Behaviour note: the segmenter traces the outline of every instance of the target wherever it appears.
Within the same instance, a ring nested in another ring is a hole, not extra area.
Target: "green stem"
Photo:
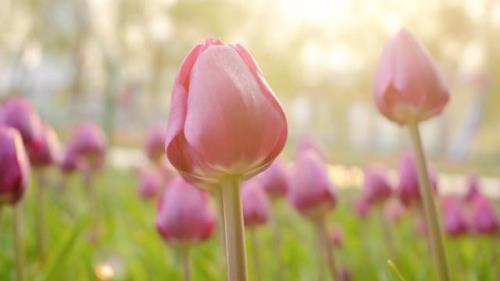
[[[285,280],[284,275],[285,266],[283,266],[282,252],[282,236],[280,232],[279,217],[279,213],[278,206],[279,202],[273,202],[273,212],[271,218],[271,223],[273,240],[273,244],[276,251],[276,272],[275,281],[281,281]]]
[[[339,275],[333,253],[332,244],[328,237],[328,232],[325,223],[325,217],[321,216],[315,220],[315,225],[317,234],[318,244],[318,253],[322,256],[321,261],[318,265],[323,265],[326,260],[326,262],[330,272],[331,280],[337,280]],[[320,280],[322,280],[322,272],[321,268],[319,272],[320,274]]]
[[[222,196],[225,230],[226,244],[226,251],[227,277],[229,281],[247,281],[247,266],[245,248],[245,244],[243,218],[240,194],[240,180],[237,178],[230,178],[221,185]]]
[[[431,248],[438,276],[438,280],[443,281],[450,281],[447,259],[444,247],[443,235],[440,227],[438,213],[434,201],[425,154],[423,148],[419,128],[417,123],[408,125],[412,141],[417,163],[420,193],[421,194],[425,217],[428,230]]]
[[[184,281],[190,281],[191,279],[190,260],[189,255],[190,257],[190,248],[189,246],[185,246],[180,249],[180,251],[182,262],[182,268]]]
[[[382,234],[389,254],[389,258],[395,260],[397,260],[398,253],[397,253],[394,236],[392,234],[392,225],[388,222],[384,216],[383,209],[384,208],[379,208],[378,207],[377,212],[379,216],[380,223],[379,227],[381,228]]]
[[[13,235],[15,251],[16,273],[16,281],[25,281],[24,268],[24,260],[22,230],[22,202],[18,202],[14,207],[13,212]]]
[[[254,271],[254,280],[259,281],[263,280],[262,279],[261,268],[259,250],[260,247],[257,235],[257,229],[255,228],[250,228],[252,229],[247,229],[249,230],[250,238],[252,242],[252,259]]]
[[[39,255],[40,263],[44,265],[47,251],[46,219],[46,196],[45,191],[46,187],[45,183],[46,183],[43,169],[39,169],[37,175],[36,198],[36,224],[37,246]]]

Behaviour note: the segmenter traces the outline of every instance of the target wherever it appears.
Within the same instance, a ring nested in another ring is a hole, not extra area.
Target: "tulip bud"
[[[374,87],[374,95],[376,104],[380,112],[385,116],[392,121],[402,125],[413,123],[421,122],[441,113],[449,98],[448,89],[441,74],[430,55],[416,40],[409,32],[403,29],[396,34],[387,44],[384,49],[378,68],[376,75]]]
[[[313,138],[310,136],[305,135],[301,137],[300,138],[297,145],[297,150],[296,154],[297,156],[301,153],[305,151],[312,150],[314,151],[320,156],[324,159],[327,159],[326,154],[325,154],[323,149],[319,143]]]
[[[273,200],[281,197],[286,196],[289,186],[289,176],[286,165],[279,157],[264,171],[258,176],[258,178],[263,189],[269,196]]]
[[[166,151],[169,161],[188,181],[206,184],[215,184],[228,176],[243,178],[248,178],[264,170],[282,150],[287,137],[287,122],[283,111],[273,92],[268,85],[250,53],[242,45],[225,44],[217,40],[208,40],[204,43],[197,45],[185,59],[174,82],[166,141]]]
[[[495,210],[487,198],[482,195],[478,195],[472,200],[471,205],[471,224],[475,231],[480,234],[493,235],[498,234],[500,230],[500,222],[495,212]]]
[[[442,204],[444,220],[443,221],[445,230],[447,234],[453,237],[457,237],[467,233],[468,229],[467,223],[462,209],[461,202],[453,197],[449,196],[444,198],[443,199]]]
[[[23,97],[11,97],[4,101],[1,106],[0,115],[0,124],[17,129],[23,141],[24,145],[27,149],[32,147],[36,148],[38,146],[43,133],[43,128],[38,114],[30,102],[30,101]]]
[[[139,170],[139,174],[138,193],[141,198],[146,199],[151,199],[156,197],[160,192],[164,184],[164,180],[163,175],[160,170],[156,167],[150,166],[152,167],[146,167]]]
[[[385,170],[375,167],[371,167],[365,171],[364,182],[363,197],[371,204],[380,204],[384,203],[388,199],[389,199],[392,193],[392,189],[388,180]]]
[[[467,191],[464,197],[464,200],[467,202],[472,202],[475,197],[480,195],[480,184],[478,178],[474,176],[470,176],[467,183]]]
[[[254,227],[265,224],[268,220],[270,216],[270,203],[268,198],[266,194],[262,189],[260,182],[256,179],[252,179],[244,183],[242,189],[242,194],[243,212],[245,225],[248,227]]]
[[[405,206],[410,206],[416,204],[420,204],[421,201],[418,175],[415,160],[412,154],[408,153],[404,153],[400,158],[399,167],[399,174],[400,180],[398,190],[400,199]],[[435,193],[437,190],[437,177],[435,172],[429,167],[429,173],[431,180],[432,186]]]
[[[163,195],[159,203],[156,221],[156,228],[160,235],[167,241],[175,243],[196,243],[208,239],[214,231],[215,218],[209,206],[208,197],[207,193],[200,190],[180,178],[175,178],[170,182]]]
[[[384,217],[393,224],[397,224],[401,219],[404,214],[405,210],[404,206],[402,205],[400,201],[396,200],[390,200],[386,205],[385,203],[384,212]]]
[[[164,157],[165,149],[164,143],[167,130],[165,126],[158,124],[151,128],[148,134],[146,139],[144,148],[147,155],[151,161],[156,162],[160,161]]]
[[[39,145],[35,147],[33,146],[28,148],[29,157],[31,164],[35,167],[42,167],[50,165],[59,162],[59,149],[60,147],[59,140],[53,128],[46,125],[42,127],[42,132],[40,140]]]
[[[300,154],[292,171],[293,181],[292,179],[291,188],[289,192],[289,199],[291,203],[299,212],[308,217],[314,218],[323,215],[335,206],[336,201],[336,197],[333,184],[329,180],[325,164],[321,158],[313,151],[307,151]]]
[[[82,122],[77,128],[72,137],[70,145],[72,150],[80,157],[86,160],[86,164],[90,166],[91,169],[99,169],[103,165],[106,149],[106,141],[105,137],[103,133],[99,127],[93,123],[89,122]]]
[[[4,203],[16,204],[22,197],[28,185],[30,169],[27,157],[21,137],[17,130],[1,125],[0,126],[0,208]]]
[[[77,169],[80,165],[80,160],[77,153],[73,148],[69,147],[68,147],[59,163],[59,166],[61,170],[65,173],[70,173]]]
[[[372,207],[370,203],[363,197],[362,197],[359,199],[354,203],[354,207],[358,216],[363,219],[367,218],[370,212]]]

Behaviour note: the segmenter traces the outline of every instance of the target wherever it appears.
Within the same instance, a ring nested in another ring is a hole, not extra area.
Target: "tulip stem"
[[[190,281],[191,279],[190,260],[189,255],[190,257],[190,248],[189,246],[185,246],[180,249],[180,252],[182,261],[182,265],[183,275],[184,281]]]
[[[222,205],[224,214],[226,255],[227,271],[228,272],[227,277],[228,281],[247,281],[247,268],[245,248],[244,230],[242,209],[240,195],[240,180],[237,178],[230,178],[221,186],[222,196]]]
[[[256,228],[252,228],[250,229],[249,230],[250,238],[252,242],[252,259],[254,271],[254,280],[259,281],[263,280],[262,279],[261,269],[260,258],[259,252],[260,244],[258,239],[257,230]]]
[[[94,173],[91,171],[85,171],[84,174],[84,188],[88,198],[88,203],[89,211],[91,218],[91,229],[90,238],[92,242],[97,244],[99,238],[99,234],[98,223],[97,223],[99,216],[98,204],[98,200],[94,184]]]
[[[22,229],[21,230],[22,224],[22,202],[18,202],[13,209],[13,235],[15,251],[16,275],[16,281],[25,281],[24,270],[24,261]]]
[[[37,173],[36,204],[36,226],[37,244],[40,262],[43,265],[45,261],[47,251],[46,234],[46,200],[45,195],[46,184],[45,177],[43,169],[38,169]]]
[[[416,156],[420,192],[422,199],[424,210],[425,220],[427,225],[429,242],[433,256],[438,276],[438,280],[443,281],[450,281],[447,259],[444,247],[444,241],[442,232],[440,228],[439,219],[432,192],[426,159],[421,140],[419,128],[417,123],[414,123],[409,125],[409,129],[413,145],[414,152]]]
[[[321,261],[318,263],[321,267],[319,273],[322,273],[322,266],[326,260],[326,262],[330,272],[331,280],[336,281],[338,277],[338,272],[335,261],[333,253],[332,244],[329,239],[327,229],[325,223],[325,217],[321,216],[315,220],[315,224],[318,242],[318,247],[320,251],[317,253],[321,255]],[[322,280],[322,274],[320,274],[320,280]]]
[[[278,206],[279,202],[274,202],[273,207],[273,214],[271,217],[271,221],[273,241],[274,246],[276,250],[276,261],[277,267],[275,279],[277,281],[281,281],[285,280],[283,276],[284,276],[284,272],[285,268],[283,265],[282,252],[282,239],[279,226],[279,213]]]
[[[398,254],[394,244],[395,242],[394,237],[392,234],[392,226],[391,224],[387,222],[386,218],[384,216],[383,210],[384,209],[380,208],[378,210],[377,209],[379,217],[381,230],[382,231],[382,235],[385,241],[385,243],[389,253],[389,258],[393,260],[397,260],[397,258]]]

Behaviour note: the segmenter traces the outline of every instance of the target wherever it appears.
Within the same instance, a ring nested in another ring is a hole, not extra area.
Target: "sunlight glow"
[[[112,266],[106,263],[100,263],[102,264],[98,264],[95,268],[96,277],[100,280],[104,280],[105,281],[110,280],[115,276],[115,272]]]
[[[349,7],[349,0],[307,0],[309,1],[301,0],[281,0],[282,9],[286,17],[293,21],[300,22],[319,23],[327,21],[327,20],[338,21],[346,16],[347,11]]]

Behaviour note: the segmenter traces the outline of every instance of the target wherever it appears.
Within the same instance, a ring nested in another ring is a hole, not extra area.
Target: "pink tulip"
[[[175,178],[170,182],[163,195],[160,201],[156,221],[156,228],[160,235],[167,241],[175,243],[196,243],[208,239],[214,231],[215,218],[209,206],[208,195],[180,178]]]
[[[157,197],[161,191],[163,187],[165,181],[162,172],[156,167],[147,167],[139,170],[139,174],[138,193],[141,198],[146,199],[151,199]]]
[[[59,144],[59,140],[53,128],[49,127],[51,126],[44,125],[42,130],[43,130],[39,145],[35,147],[28,148],[28,153],[30,160],[31,164],[35,167],[42,167],[54,164],[59,162]]]
[[[499,233],[500,229],[500,223],[499,219],[496,214],[494,208],[486,197],[482,195],[478,195],[472,200],[471,205],[471,214],[470,221],[472,226],[476,232],[480,234],[493,235]]]
[[[385,203],[384,212],[384,216],[387,220],[393,224],[396,224],[400,222],[402,217],[405,213],[405,209],[401,202],[397,200],[390,200],[386,205]]]
[[[303,152],[305,151],[312,150],[314,151],[320,156],[324,159],[326,159],[326,155],[323,150],[320,144],[315,139],[310,136],[304,135],[305,136],[301,136],[298,142],[296,155],[298,155]]]
[[[162,124],[158,124],[151,128],[148,134],[146,139],[144,148],[146,153],[150,160],[154,162],[158,162],[164,157],[165,149],[165,145],[164,143],[167,130],[166,126],[160,125]]]
[[[401,125],[412,123],[421,122],[439,114],[447,103],[449,98],[448,89],[441,74],[430,55],[416,40],[409,32],[403,29],[396,34],[386,45],[379,64],[375,80],[374,91],[375,102],[380,112],[389,119]]]
[[[269,220],[270,214],[270,203],[268,198],[266,194],[262,189],[260,182],[256,179],[252,179],[244,183],[242,189],[242,194],[243,212],[245,225],[248,227],[254,227],[265,224]]]
[[[372,207],[370,203],[363,197],[359,198],[354,204],[355,209],[358,216],[363,219],[367,218],[370,212]]]
[[[30,102],[30,101],[23,97],[10,97],[1,104],[0,117],[0,123],[18,130],[22,138],[25,147],[30,148],[32,147],[36,149],[40,142],[43,132],[43,128],[38,114]]]
[[[287,122],[283,111],[273,92],[269,87],[250,53],[242,45],[225,44],[217,40],[208,40],[204,43],[197,45],[185,59],[174,83],[166,140],[166,152],[169,160],[182,176],[191,182],[216,183],[228,175],[247,179],[265,169],[281,151],[287,138]]]
[[[80,162],[81,162],[77,152],[72,148],[68,147],[65,152],[59,163],[59,166],[61,170],[65,173],[70,173],[76,170],[81,165]]]
[[[363,196],[370,204],[378,205],[384,203],[392,194],[392,188],[387,177],[385,170],[376,167],[372,167],[365,170]]]
[[[343,244],[344,238],[344,234],[342,228],[338,226],[335,226],[331,232],[330,237],[331,241],[336,248],[341,248]]]
[[[268,194],[271,199],[275,199],[280,198],[286,195],[288,191],[289,185],[289,176],[287,168],[285,162],[278,158],[264,171],[258,176],[261,185],[264,191]]]
[[[442,199],[443,216],[444,216],[443,222],[445,230],[447,234],[453,237],[457,237],[467,233],[468,229],[467,223],[464,214],[461,201],[456,198],[451,196],[448,196]]]
[[[86,160],[91,169],[96,169],[100,168],[103,164],[106,150],[106,140],[104,135],[102,131],[98,126],[93,123],[89,122],[82,122],[77,128],[73,134],[70,145],[70,149],[74,151],[78,156]]]
[[[300,154],[292,171],[293,181],[292,179],[291,188],[289,192],[289,199],[291,203],[299,212],[308,217],[314,217],[323,215],[335,206],[336,200],[336,196],[334,192],[334,186],[330,181],[327,174],[326,165],[318,154],[313,151],[306,151]]]
[[[17,130],[1,125],[0,126],[0,208],[4,203],[15,204],[21,199],[28,185],[30,171],[29,164],[21,137]]]
[[[410,206],[416,204],[420,204],[421,199],[420,195],[418,175],[414,157],[411,153],[403,153],[400,159],[399,166],[399,176],[400,178],[398,190],[400,198],[402,202],[405,206]],[[437,190],[437,177],[434,171],[430,169],[429,173],[434,191],[435,193]]]
[[[474,176],[470,176],[467,183],[467,191],[464,197],[464,200],[467,202],[472,202],[475,197],[480,195],[481,194],[480,189],[480,184],[478,178]]]

